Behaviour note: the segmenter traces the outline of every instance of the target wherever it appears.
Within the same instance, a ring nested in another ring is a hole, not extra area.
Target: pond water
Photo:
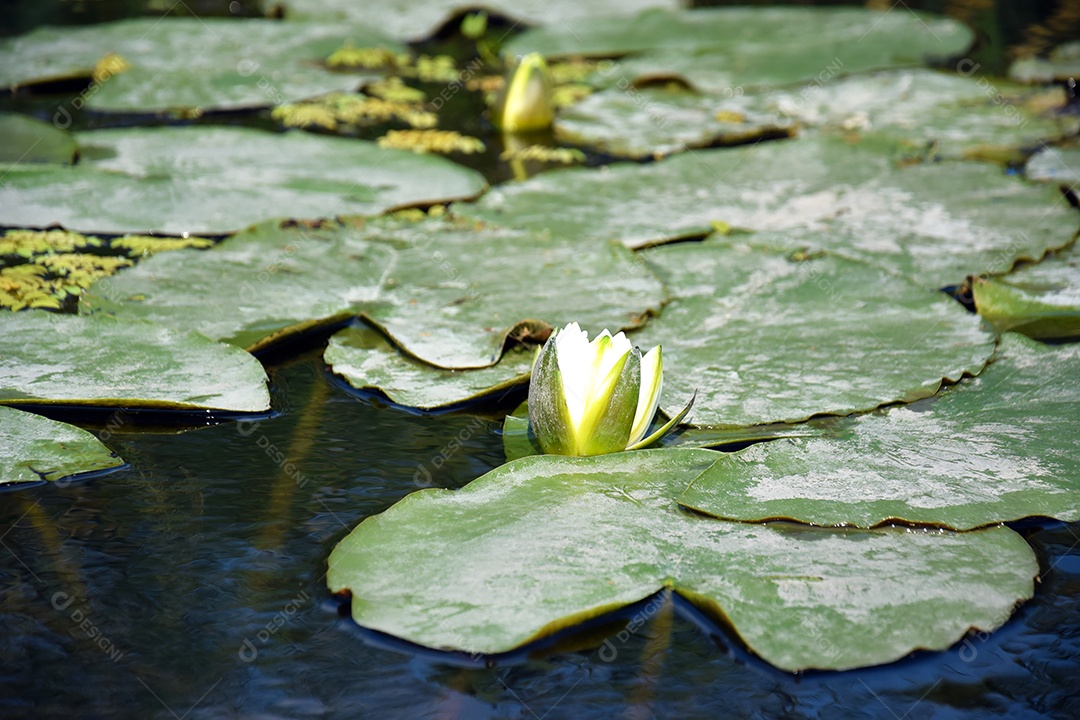
[[[385,509],[421,484],[455,488],[503,462],[496,420],[466,413],[426,417],[378,405],[341,389],[315,353],[270,369],[278,417],[259,423],[223,424],[178,434],[136,434],[120,415],[93,425],[131,465],[104,477],[7,493],[0,508],[3,637],[0,717],[356,718],[716,717],[1076,717],[1080,710],[1076,681],[1080,655],[1080,525],[1028,523],[1020,528],[1041,558],[1042,580],[1035,597],[993,636],[972,635],[946,653],[922,653],[889,666],[839,673],[788,674],[774,670],[745,651],[735,637],[680,606],[673,622],[653,603],[630,608],[591,637],[581,633],[527,657],[515,657],[488,667],[411,649],[359,629],[325,586],[326,559],[335,545],[364,518]]]
[[[485,664],[420,650],[359,628],[325,585],[327,556],[349,530],[422,486],[459,487],[503,462],[500,415],[463,412],[437,415],[413,413],[349,391],[327,372],[318,347],[298,357],[285,353],[267,359],[276,416],[265,420],[150,432],[119,414],[94,416],[81,424],[99,434],[130,465],[99,477],[22,489],[0,495],[0,660],[0,717],[285,718],[415,717],[420,718],[669,717],[1080,718],[1080,524],[1030,521],[1017,525],[1040,557],[1041,577],[1035,596],[992,636],[973,634],[945,653],[919,653],[891,665],[841,673],[784,674],[752,656],[735,636],[676,600],[673,618],[669,606],[648,601],[534,651]],[[970,8],[985,40],[982,57],[988,68],[1001,69],[1007,45],[1022,41],[1021,26],[1048,15],[1054,3],[1017,2],[932,4]],[[5,32],[27,29],[49,18],[41,4],[19,3]],[[140,3],[103,3],[90,16],[64,16],[67,21],[110,19],[143,10]],[[30,98],[0,100],[0,108],[31,113],[56,101]],[[510,176],[492,152],[479,164],[493,181]],[[79,117],[79,127],[99,127],[100,119]],[[237,15],[251,12],[249,4],[234,3]]]

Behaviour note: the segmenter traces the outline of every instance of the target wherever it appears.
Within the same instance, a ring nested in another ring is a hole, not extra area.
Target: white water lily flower
[[[539,354],[533,369],[529,393],[529,413],[533,432],[545,453],[567,455],[595,455],[645,447],[659,439],[686,415],[689,406],[657,432],[645,437],[658,409],[662,382],[662,350],[658,345],[643,356],[621,332],[612,337],[606,329],[590,342],[587,333],[573,322],[551,336]]]

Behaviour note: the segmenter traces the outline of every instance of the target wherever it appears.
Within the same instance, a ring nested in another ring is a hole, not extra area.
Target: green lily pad
[[[755,229],[813,223],[823,214],[809,199],[821,204],[826,189],[838,182],[845,187],[869,180],[889,169],[889,158],[883,154],[849,148],[840,141],[812,138],[791,141],[762,143],[754,146],[683,153],[649,165],[621,164],[598,168],[573,168],[549,171],[523,182],[495,186],[476,203],[454,205],[455,214],[507,226],[545,228],[554,233],[590,240],[618,240],[630,248],[639,248],[688,237],[702,236],[712,231],[714,222]],[[814,194],[813,198],[801,199],[801,194]]]
[[[793,425],[775,424],[766,426],[748,427],[681,427],[676,432],[663,436],[652,448],[719,448],[787,437],[811,437],[820,434],[820,430],[808,424]],[[508,461],[535,455],[542,455],[543,451],[530,427],[527,401],[523,403],[505,418],[502,430],[504,452]],[[658,419],[650,430],[655,430],[662,422]]]
[[[630,92],[619,89],[611,89],[590,95],[580,102],[559,113],[555,127],[556,135],[561,142],[586,147],[592,150],[630,159],[659,158],[693,148],[743,144],[757,140],[788,135],[788,130],[781,127],[779,117],[750,112],[744,98],[721,98],[699,94],[683,89],[644,88]]]
[[[1026,165],[1025,174],[1031,180],[1064,184],[1075,192],[1080,188],[1080,148],[1044,148],[1032,156]]]
[[[331,337],[323,357],[333,371],[358,390],[378,390],[396,404],[427,410],[441,409],[496,395],[528,382],[534,351],[523,347],[513,348],[505,353],[495,366],[472,370],[448,370],[435,368],[405,355],[395,348],[379,333],[371,329],[353,326],[340,331]]]
[[[602,69],[590,80],[604,86],[620,86],[646,75],[677,74],[704,90],[717,91],[825,80],[835,76],[871,70],[922,65],[929,58],[943,58],[963,52],[971,43],[972,32],[959,22],[913,11],[883,12],[853,8],[780,8],[704,8],[686,11],[648,10],[635,17],[617,16],[587,18],[575,23],[572,33],[557,25],[527,31],[508,42],[507,50],[517,55],[536,51],[548,56],[570,56],[613,57],[632,56]]]
[[[34,311],[0,314],[0,404],[55,404],[191,410],[200,409],[239,412],[261,412],[270,408],[266,374],[256,359],[239,349],[212,341],[196,333],[181,331],[142,322],[123,321],[106,317],[81,317]]]
[[[1003,623],[1017,602],[1031,597],[1039,563],[1021,536],[1004,527],[962,534],[884,529],[871,532],[728,523],[681,512],[671,497],[716,456],[712,451],[667,449],[613,454],[589,458],[529,457],[500,467],[457,491],[427,490],[413,493],[384,513],[364,520],[330,555],[327,582],[332,592],[352,591],[352,615],[359,624],[432,648],[489,654],[505,652],[670,588],[732,628],[752,651],[782,670],[843,669],[891,662],[917,649],[941,650],[960,640],[971,627],[992,631]]]
[[[1080,117],[1056,114],[1051,110],[1062,105],[1064,98],[1060,89],[1048,91],[1019,88],[1011,84],[963,76],[954,72],[939,72],[923,69],[912,69],[855,76],[793,90],[769,90],[746,98],[758,112],[771,113],[805,125],[820,126],[856,137],[864,135],[893,139],[910,148],[923,150],[931,141],[937,145],[939,155],[978,159],[1008,156],[1006,149],[1017,150],[1075,134],[1080,128]],[[965,71],[969,66],[961,63],[956,70]]]
[[[1010,333],[1003,338],[1000,356],[978,377],[947,390],[926,408],[901,407],[852,420],[836,437],[803,439],[757,445],[724,457],[702,474],[678,500],[693,510],[728,519],[753,520],[783,518],[823,525],[852,525],[866,527],[896,520],[939,525],[962,530],[1033,516],[1049,516],[1070,522],[1080,518],[1080,440],[1075,427],[1080,398],[1080,345],[1050,347]]]
[[[315,136],[299,131],[276,134],[235,127],[164,127],[160,128],[101,130],[76,135],[84,159],[75,168],[19,164],[6,167],[0,202],[6,209],[4,221],[10,225],[41,226],[57,223],[86,232],[117,233],[155,231],[168,234],[233,232],[270,215],[314,218],[344,214],[375,214],[394,207],[474,197],[486,187],[481,175],[437,156],[380,148],[374,143],[352,139]]]
[[[0,113],[0,135],[4,140],[0,147],[0,164],[13,163],[42,163],[73,164],[76,154],[76,147],[73,138],[67,133],[53,126],[23,115],[12,113]]]
[[[407,354],[441,368],[480,368],[497,363],[508,335],[521,338],[576,320],[591,328],[628,329],[642,325],[647,314],[659,310],[665,298],[663,287],[641,259],[615,242],[584,246],[572,238],[540,232],[513,231],[442,220],[415,221],[386,217],[366,221],[362,228],[331,223],[314,228],[265,223],[232,237],[208,252],[182,250],[155,256],[111,280],[106,288],[92,287],[82,303],[82,312],[109,312],[189,329],[254,350],[297,329],[297,324],[358,314],[385,333]],[[433,407],[441,403],[437,395],[425,401],[416,390],[410,404]],[[581,303],[581,293],[588,291],[589,303]],[[427,391],[442,393],[430,384]]]
[[[862,257],[935,287],[959,282],[969,274],[1007,271],[1017,259],[1035,259],[1070,242],[1078,227],[1078,216],[1057,190],[1032,186],[985,163],[946,162],[898,168],[893,163],[894,146],[863,143],[852,145],[837,137],[810,136],[793,140],[681,154],[656,163],[551,171],[524,182],[496,187],[473,205],[454,206],[458,214],[513,227],[535,227],[582,239],[616,239],[636,248],[709,233],[717,222],[737,228],[784,231],[762,238],[761,242],[785,247],[835,250]]]
[[[0,406],[0,434],[4,439],[0,444],[0,486],[8,484],[59,480],[77,475],[105,470],[123,465],[124,461],[117,457],[90,433],[75,426],[11,408]]]
[[[1045,288],[1035,290],[1017,286],[1011,282],[998,279],[973,278],[972,283],[973,298],[978,312],[997,331],[1013,330],[1036,339],[1061,341],[1080,339],[1080,283],[1073,283],[1070,287]]]
[[[1070,79],[1080,77],[1080,41],[1061,44],[1052,50],[1048,57],[1044,58],[1034,57],[1021,58],[1013,62],[1008,71],[1010,77],[1020,82],[1041,84]]]
[[[696,425],[749,426],[775,422],[798,422],[817,414],[844,415],[894,402],[908,402],[935,394],[943,380],[957,381],[965,374],[978,374],[993,352],[993,337],[980,328],[978,318],[944,295],[870,264],[826,254],[796,262],[775,253],[711,241],[657,247],[643,253],[665,283],[672,298],[660,316],[630,338],[639,347],[664,346],[664,388],[660,406],[669,414],[677,411],[696,390],[698,394],[690,419]]]
[[[559,28],[575,27],[581,17],[603,13],[634,13],[649,7],[676,7],[679,0],[591,0],[587,3],[570,0],[547,0],[537,3],[522,3],[511,0],[485,0],[479,3],[466,0],[387,0],[377,3],[357,3],[350,0],[288,0],[286,4],[286,19],[294,19],[327,21],[334,20],[371,25],[401,40],[419,40],[428,38],[458,12],[483,7],[514,20],[522,25],[547,24]]]
[[[1022,265],[1003,278],[972,278],[972,289],[977,311],[998,331],[1014,330],[1037,339],[1060,340],[1080,338],[1080,247],[1075,243],[1068,248],[1049,255],[1039,263]]]
[[[21,36],[0,40],[0,87],[7,88],[53,80],[96,76],[85,96],[86,107],[99,111],[128,112],[200,111],[265,107],[330,92],[356,90],[360,81],[357,76],[330,72],[321,61],[347,41],[362,47],[381,46],[399,52],[402,47],[368,25],[347,27],[340,24],[283,23],[271,20],[248,19],[241,21],[210,18],[140,18],[80,27],[41,27]],[[94,67],[109,54],[123,59],[111,67]],[[60,106],[57,119],[72,120],[66,106]]]

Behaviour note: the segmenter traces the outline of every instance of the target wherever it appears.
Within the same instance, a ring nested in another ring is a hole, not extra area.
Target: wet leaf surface
[[[853,8],[782,8],[704,8],[686,11],[650,10],[634,17],[594,17],[575,24],[573,33],[558,25],[528,31],[508,42],[507,49],[517,55],[535,51],[550,56],[628,57],[600,70],[592,81],[621,88],[643,76],[676,73],[703,90],[719,91],[804,82],[823,82],[835,76],[871,70],[922,65],[929,58],[943,58],[963,52],[972,41],[971,31],[957,21],[911,12],[883,12]]]
[[[505,652],[672,587],[716,619],[724,618],[751,650],[782,670],[852,668],[889,662],[918,649],[945,649],[974,627],[990,630],[1002,624],[1016,603],[1031,596],[1038,564],[1022,537],[1004,527],[961,534],[903,530],[849,531],[729,523],[684,513],[671,498],[717,456],[711,451],[666,449],[581,458],[537,456],[506,464],[457,491],[429,490],[413,493],[384,513],[366,519],[330,554],[327,581],[332,592],[351,590],[353,618],[362,625],[432,648],[489,654]]]
[[[216,18],[135,18],[77,28],[42,26],[22,36],[0,40],[0,88],[70,78],[93,78],[84,98],[87,107],[97,111],[146,113],[179,112],[193,113],[269,106],[329,92],[355,90],[363,78],[330,72],[321,63],[332,51],[349,40],[359,46],[383,46],[396,51],[402,47],[367,24],[346,27],[338,23],[283,23],[271,20],[249,19],[241,21]],[[58,119],[71,122],[71,110],[64,104],[57,109]]]
[[[168,127],[108,130],[79,133],[76,137],[84,159],[75,168],[21,164],[8,167],[0,197],[9,224],[43,227],[55,223],[85,232],[119,233],[155,231],[172,234],[233,232],[272,215],[308,218],[332,217],[341,214],[372,214],[400,206],[434,203],[476,196],[487,186],[480,174],[436,156],[379,148],[375,143],[352,139],[317,137],[300,131],[272,134],[250,129],[226,127]]]
[[[4,439],[0,444],[0,485],[59,480],[77,475],[105,470],[123,465],[124,461],[118,458],[90,433],[75,426],[11,408],[0,406],[0,434]]]
[[[623,158],[637,159],[658,158],[694,148],[743,144],[766,138],[786,135],[788,131],[779,116],[752,111],[744,99],[694,93],[683,89],[646,89],[629,92],[614,88],[594,94],[558,114],[555,135],[563,142]]]
[[[1080,187],[1080,148],[1048,148],[1042,149],[1031,157],[1026,166],[1025,171],[1028,178],[1032,180],[1060,184],[1076,193]]]
[[[1072,521],[1080,518],[1080,443],[1075,428],[1080,391],[1075,380],[1080,369],[1080,345],[1048,346],[1010,333],[1003,338],[1000,355],[980,376],[948,389],[926,407],[899,407],[841,424],[834,437],[802,438],[760,444],[724,457],[699,477],[678,501],[697,511],[729,519],[753,521],[769,518],[784,518],[822,525],[852,525],[867,527],[894,520],[938,525],[964,530],[1038,515]]]
[[[349,327],[331,337],[324,357],[331,370],[359,390],[378,390],[396,404],[428,410],[450,407],[483,398],[496,400],[508,390],[521,386],[528,381],[534,355],[531,349],[520,347],[511,349],[492,367],[473,370],[442,370],[408,357],[394,347],[379,332],[363,327]]]
[[[429,364],[445,368],[483,368],[498,361],[507,338],[543,340],[550,328],[573,320],[613,331],[640,326],[649,311],[658,309],[666,298],[661,284],[640,258],[618,244],[582,244],[569,237],[539,232],[506,230],[438,219],[417,221],[387,217],[346,225],[330,223],[319,227],[283,227],[277,222],[264,223],[227,240],[209,252],[181,251],[156,256],[114,279],[100,291],[93,287],[83,303],[83,311],[105,311],[190,329],[252,349],[315,323],[357,313],[386,332],[400,348]],[[439,399],[424,400],[416,392],[413,400],[422,406],[438,406]],[[589,289],[589,303],[581,303],[582,288]]]
[[[743,101],[758,113],[770,113],[801,125],[821,127],[853,139],[894,140],[906,154],[1019,162],[1025,149],[1075,134],[1080,128],[1080,116],[1056,113],[1066,102],[1061,88],[1031,90],[998,80],[969,76],[974,62],[962,59],[955,68],[939,71],[924,69],[898,70],[842,78],[804,88],[765,90],[749,94]]]
[[[587,4],[570,0],[545,0],[541,3],[521,3],[510,0],[487,0],[482,3],[473,3],[463,0],[390,0],[377,4],[359,4],[345,0],[287,0],[287,18],[334,20],[369,23],[394,37],[404,40],[418,40],[430,36],[458,12],[481,6],[516,21],[511,27],[526,27],[530,25],[545,24],[560,28],[575,27],[582,17],[604,13],[631,14],[647,7],[675,7],[678,3],[674,0],[591,0]]]
[[[1008,71],[1011,78],[1022,82],[1037,84],[1059,81],[1063,81],[1080,76],[1080,42],[1068,42],[1055,47],[1046,58],[1036,57],[1024,57],[1013,62]]]
[[[773,252],[710,242],[681,243],[644,252],[673,297],[660,316],[630,339],[641,347],[663,346],[665,383],[661,406],[668,413],[677,411],[696,390],[698,394],[690,419],[695,425],[746,426],[775,422],[798,422],[820,413],[845,415],[892,402],[908,402],[935,394],[944,379],[958,380],[966,373],[978,373],[993,352],[993,336],[980,329],[978,320],[946,296],[866,263],[833,256],[817,256],[798,262]]]
[[[202,409],[241,412],[262,412],[270,408],[266,374],[257,360],[239,349],[210,340],[198,334],[142,322],[125,321],[106,317],[80,317],[35,311],[0,313],[0,404],[54,404],[190,410]]]
[[[75,161],[76,147],[73,138],[67,133],[51,125],[20,114],[0,112],[0,134],[4,141],[0,145],[0,164],[13,163],[42,163],[71,164]]]
[[[1006,272],[1017,259],[1035,259],[1070,242],[1080,225],[1080,218],[1058,190],[1032,186],[990,164],[954,162],[896,167],[894,142],[850,144],[841,138],[811,135],[792,140],[759,143],[753,146],[688,152],[651,164],[551,171],[524,182],[496,187],[474,205],[456,204],[456,213],[513,227],[543,228],[552,232],[592,240],[614,239],[636,248],[709,233],[716,225],[761,231],[760,243],[790,249],[833,250],[869,260],[932,287],[961,282],[968,273]]]

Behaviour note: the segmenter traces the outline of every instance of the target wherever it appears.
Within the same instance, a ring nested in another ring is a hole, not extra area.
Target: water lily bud
[[[684,416],[689,407],[659,431],[646,438],[646,434],[657,411],[662,384],[662,353],[659,345],[643,356],[621,332],[612,337],[606,329],[591,342],[577,323],[571,323],[549,338],[540,352],[533,369],[528,399],[531,427],[544,453],[567,455],[596,455],[643,447],[659,439]]]
[[[530,53],[522,58],[514,70],[506,86],[502,101],[495,116],[495,123],[506,133],[526,133],[546,130],[554,123],[555,107],[553,98],[554,84],[548,67],[542,55],[535,53]]]

